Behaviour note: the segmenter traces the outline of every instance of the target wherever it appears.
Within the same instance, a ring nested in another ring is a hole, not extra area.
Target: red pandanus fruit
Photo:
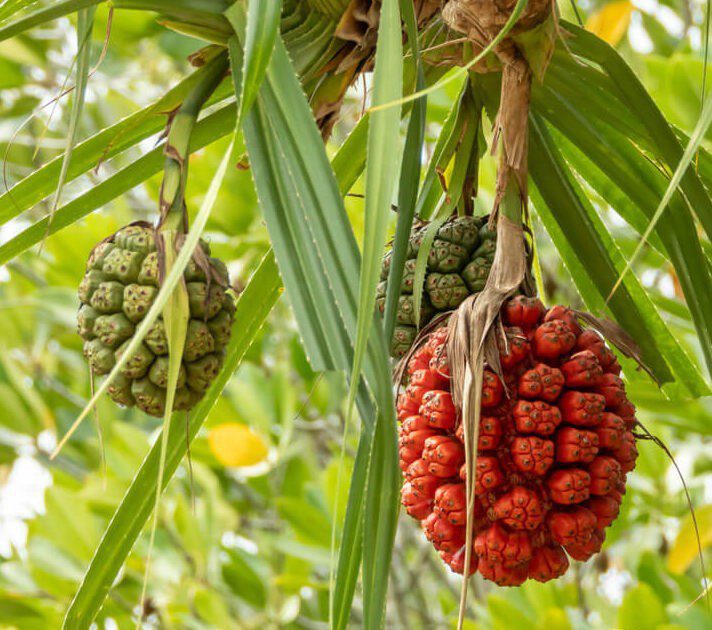
[[[476,572],[502,586],[518,586],[528,579],[547,582],[567,572],[570,560],[586,560],[600,550],[607,528],[617,519],[628,473],[634,468],[637,454],[634,434],[635,408],[627,398],[617,359],[598,333],[581,325],[572,311],[564,307],[545,308],[538,299],[519,296],[506,302],[501,312],[506,335],[501,354],[502,378],[485,365],[476,464],[472,546],[468,574]],[[447,354],[447,329],[437,328],[412,354],[406,367],[404,387],[398,399],[400,461],[405,479],[401,499],[409,515],[421,521],[423,532],[454,572],[464,573],[466,554],[467,493],[464,436],[460,413],[452,398],[451,374]]]

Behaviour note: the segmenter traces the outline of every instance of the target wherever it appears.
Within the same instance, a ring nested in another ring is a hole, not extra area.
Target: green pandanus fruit
[[[191,135],[201,108],[224,77],[228,68],[227,55],[221,54],[203,67],[199,81],[170,119],[164,151],[166,158],[160,196],[160,219],[155,227],[145,222],[136,222],[122,228],[96,246],[91,253],[79,291],[78,332],[85,341],[84,354],[94,375],[108,375],[127,350],[140,324],[146,316],[186,239],[188,222],[185,198]],[[235,307],[226,266],[221,260],[211,257],[208,243],[200,240],[183,272],[183,280],[171,292],[161,314],[149,329],[138,348],[125,362],[106,390],[113,400],[124,406],[135,406],[151,416],[164,416],[168,392],[176,378],[173,410],[189,410],[199,401],[220,370],[232,327]],[[170,353],[180,354],[180,364],[170,375]]]
[[[496,233],[487,226],[487,217],[478,218],[465,216],[450,219],[440,227],[437,232],[428,256],[419,318],[416,322],[413,289],[417,256],[425,234],[426,226],[420,226],[413,229],[409,241],[396,318],[396,323],[391,348],[391,355],[396,358],[403,356],[413,343],[419,328],[425,325],[437,314],[455,309],[471,294],[479,292],[483,289],[493,262],[496,243]],[[383,313],[392,253],[389,251],[384,257],[377,301],[379,308]]]
[[[156,245],[157,231],[147,223],[135,223],[123,228],[97,245],[89,257],[86,272],[79,289],[78,332],[84,340],[84,353],[94,375],[100,376],[108,374],[129,344],[138,326],[149,310],[159,291],[159,257]],[[201,240],[198,254],[191,259],[184,272],[189,301],[190,316],[173,410],[189,410],[200,400],[222,365],[225,347],[229,341],[235,307],[226,267],[219,259],[210,257],[209,245]],[[136,406],[149,415],[162,416],[165,409],[169,349],[163,320],[160,316],[149,330],[138,350],[130,357],[108,389],[110,397],[123,406]]]

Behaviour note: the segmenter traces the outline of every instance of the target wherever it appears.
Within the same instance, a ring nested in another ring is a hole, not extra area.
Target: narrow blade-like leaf
[[[600,307],[618,275],[623,260],[610,235],[604,238],[607,231],[584,196],[561,156],[542,120],[533,116],[531,127],[531,175],[546,208],[537,207],[545,223],[552,221],[556,223],[552,238],[559,234],[566,234],[566,249],[559,249],[563,256],[575,255],[578,270],[584,270],[588,279],[580,283],[577,273],[574,277],[587,302]],[[673,361],[681,381],[693,394],[698,395],[706,391],[706,386],[695,371],[690,359],[674,338],[645,293],[644,289],[631,277],[608,304],[615,318],[639,344],[643,359],[661,383],[669,382],[674,379],[667,361]],[[591,286],[595,287],[596,294],[591,294]]]
[[[338,186],[328,162],[322,140],[309,107],[282,43],[278,40],[267,74],[254,105],[246,117],[243,127],[260,203],[304,343],[313,365],[348,370],[353,358],[353,345],[356,335],[357,306],[356,289],[359,273],[359,253]],[[383,465],[384,474],[376,476],[366,486],[364,500],[350,503],[347,519],[363,519],[366,504],[372,507],[367,527],[382,529],[378,548],[384,552],[390,547],[395,530],[397,469],[395,435],[374,429],[378,422],[395,427],[387,350],[380,325],[374,327],[368,341],[364,362],[364,374],[379,410],[378,415],[366,390],[360,386],[357,402],[365,430],[372,432],[374,440],[392,440],[378,451],[387,455]],[[337,574],[336,592],[343,596],[334,605],[335,618],[348,619],[353,586],[354,571]],[[350,553],[360,544],[359,527],[345,527],[341,550]],[[370,595],[375,618],[382,614],[385,591],[379,584]],[[376,577],[387,576],[390,553],[377,559],[381,566]],[[369,457],[360,458],[363,468],[354,470],[354,479],[363,478],[369,466]],[[387,506],[378,501],[378,495],[391,496]],[[350,186],[349,176],[341,180],[342,186]]]
[[[145,181],[160,171],[164,163],[163,144],[120,170],[75,199],[58,209],[50,227],[48,217],[42,218],[0,247],[0,264],[4,264],[42,240],[45,234],[53,234],[70,225]],[[211,114],[197,123],[191,138],[190,152],[194,152],[234,131],[235,105],[229,105]]]
[[[384,317],[386,339],[389,344],[392,340],[396,319],[396,312],[405,262],[407,246],[413,221],[420,177],[422,146],[424,138],[427,101],[424,97],[416,101],[412,110],[408,128],[401,167],[398,198],[398,216],[388,280]],[[400,4],[408,34],[408,38],[416,65],[416,90],[422,89],[426,83],[419,50],[417,24],[412,2],[404,0]]]
[[[13,21],[9,19],[0,24],[0,42],[29,30],[37,26],[43,25],[53,20],[102,3],[105,0],[61,0],[61,1],[40,9],[35,12]]]
[[[653,216],[666,187],[664,178],[656,168],[627,138],[612,130],[597,124],[579,115],[575,107],[560,95],[550,94],[545,107],[535,100],[534,109],[543,113],[551,123],[563,134],[617,186],[627,195],[650,220]],[[701,341],[702,348],[709,366],[712,359],[712,295],[708,288],[712,282],[712,274],[708,260],[704,253],[693,217],[687,204],[687,199],[674,194],[670,202],[673,207],[671,212],[665,213],[660,217],[656,232],[674,266]],[[581,174],[586,178],[589,174],[585,171]]]
[[[240,90],[237,96],[238,109],[237,120],[239,125],[245,114],[252,106],[266,73],[279,31],[282,0],[249,0],[245,17],[245,8],[238,2],[234,4],[224,13],[239,37],[244,29],[243,49],[244,51],[241,72]]]
[[[363,251],[359,288],[358,319],[352,373],[357,376],[360,372],[371,329],[376,300],[376,290],[390,212],[390,206],[396,182],[399,154],[396,148],[400,143],[400,107],[395,107],[372,113],[369,123],[368,143],[365,176],[365,221]],[[400,97],[402,93],[402,40],[399,5],[397,0],[385,0],[381,12],[373,82],[373,102],[377,105]],[[354,400],[358,379],[353,379],[349,396],[349,408]]]
[[[91,61],[91,39],[94,22],[96,7],[92,6],[79,11],[77,31],[78,52],[75,87],[73,93],[74,98],[70,118],[62,164],[57,185],[50,209],[49,220],[50,224],[58,206],[66,179],[77,135],[79,122],[83,111]]]
[[[638,256],[642,248],[647,242],[652,232],[656,227],[661,216],[667,207],[694,157],[712,121],[712,98],[706,103],[701,116],[694,130],[680,162],[675,170],[666,190],[647,227],[633,253],[628,260],[615,285],[611,291],[611,295],[616,291],[625,276]]]
[[[394,107],[372,113],[370,118],[365,176],[365,226],[359,290],[357,330],[351,374],[351,385],[347,409],[351,407],[355,398],[362,366],[373,324],[377,285],[399,161],[400,107]],[[363,574],[364,628],[380,628],[384,617],[390,562],[396,527],[398,471],[395,428],[391,420],[393,411],[383,405],[393,405],[388,398],[381,396],[378,401],[379,407],[368,472],[363,539]],[[384,0],[381,9],[373,82],[373,101],[376,105],[399,98],[402,94],[402,33],[398,0]]]
[[[165,119],[164,115],[176,108],[188,93],[210,68],[203,66],[188,76],[157,100],[114,124],[103,129],[75,146],[65,177],[66,183],[93,169],[98,168],[100,164],[131,148],[165,128]],[[56,189],[64,157],[60,155],[46,163],[18,182],[9,190],[0,196],[0,222],[3,223],[29,209],[49,195]],[[227,95],[227,90],[219,88],[209,103],[224,99]]]
[[[649,135],[656,153],[671,172],[675,170],[683,157],[684,149],[667,121],[632,69],[613,47],[591,33],[566,22],[565,28],[575,35],[567,43],[574,53],[601,65],[610,77],[622,100],[642,123]],[[688,169],[681,179],[680,187],[710,239],[712,239],[712,200],[694,169]]]
[[[125,560],[148,520],[154,506],[160,459],[161,439],[154,444],[113,516],[80,586],[71,603],[64,620],[64,628],[71,629],[89,627],[101,607]],[[191,413],[188,431],[189,441],[194,439],[227,382],[238,367],[281,293],[281,283],[273,254],[269,252],[262,261],[237,301],[232,337],[227,349],[224,366],[202,400]],[[166,449],[163,488],[167,485],[187,452],[185,421],[177,416],[170,426]]]

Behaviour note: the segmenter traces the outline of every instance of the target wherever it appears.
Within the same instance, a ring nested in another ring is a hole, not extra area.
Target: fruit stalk
[[[203,77],[172,116],[164,151],[166,157],[164,169],[164,177],[161,187],[159,201],[160,218],[158,230],[171,229],[181,233],[187,232],[187,215],[185,201],[185,191],[188,174],[189,147],[192,133],[201,109],[210,96],[222,81],[228,68],[228,58],[226,52],[211,61],[205,68]]]
[[[491,227],[496,223],[497,245],[491,269],[482,292],[465,300],[451,318],[446,346],[452,378],[452,399],[456,407],[462,410],[461,428],[464,451],[465,506],[462,559],[464,576],[470,573],[473,552],[472,543],[476,520],[476,500],[482,492],[477,489],[478,449],[482,419],[481,412],[488,395],[487,383],[483,382],[486,363],[496,379],[503,376],[503,368],[498,350],[502,329],[499,318],[500,310],[505,301],[518,291],[529,293],[526,250],[523,243],[522,215],[527,203],[528,151],[528,118],[530,102],[532,72],[526,59],[511,37],[507,36],[493,50],[502,65],[502,82],[500,103],[494,127],[493,151],[500,150],[494,206],[490,221]],[[505,25],[509,25],[512,9],[488,0],[452,0],[442,15],[452,28],[466,34],[473,45],[483,48],[500,36]],[[510,33],[528,31],[551,16],[551,5],[543,0],[534,0],[528,3]],[[514,544],[511,540],[499,540],[505,534],[493,529],[493,540],[478,541],[477,553],[488,559],[487,548],[497,549],[494,555]],[[462,586],[457,628],[463,627],[467,587],[466,578]]]

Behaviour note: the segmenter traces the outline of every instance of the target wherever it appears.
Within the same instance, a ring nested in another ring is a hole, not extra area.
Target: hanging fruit
[[[428,225],[420,224],[413,228],[408,244],[407,255],[400,291],[394,333],[391,345],[391,357],[401,358],[411,347],[420,329],[428,324],[436,315],[457,309],[467,297],[484,289],[494,258],[496,247],[496,233],[488,224],[488,217],[452,216],[437,231],[427,259],[419,317],[416,318],[413,290],[417,257]],[[383,258],[380,281],[377,291],[377,306],[382,314],[385,309],[387,282],[393,251],[389,250]]]
[[[89,256],[86,273],[79,288],[80,306],[77,317],[79,334],[84,340],[84,354],[94,375],[101,376],[109,373],[128,345],[159,291],[159,256],[156,245],[157,231],[147,223],[135,223],[123,228],[97,245]],[[189,301],[190,317],[174,406],[174,410],[189,410],[198,402],[219,371],[230,336],[235,307],[232,295],[228,292],[229,280],[226,266],[218,258],[211,258],[208,244],[201,240],[200,246],[184,272]],[[119,404],[130,407],[135,405],[147,414],[160,417],[164,414],[168,373],[168,345],[162,315],[149,330],[140,348],[128,361],[108,389],[109,396]]]
[[[417,255],[427,228],[421,225],[412,230],[408,245],[407,256],[400,291],[395,330],[391,347],[391,355],[395,358],[401,358],[413,343],[420,327],[425,326],[436,314],[456,309],[467,296],[483,289],[493,260],[496,243],[496,233],[488,228],[486,219],[465,216],[451,218],[439,228],[428,254],[419,318],[416,322],[413,288]],[[385,308],[386,290],[392,252],[388,251],[384,257],[377,297],[377,305],[382,313]]]
[[[159,292],[161,286],[185,240],[188,230],[188,216],[185,199],[191,135],[201,108],[222,80],[228,69],[227,58],[223,56],[203,69],[200,79],[181,105],[170,117],[166,136],[164,176],[159,199],[160,219],[155,227],[145,222],[137,222],[124,227],[98,244],[90,254],[85,274],[79,289],[78,331],[84,340],[84,353],[93,374],[99,376],[108,374],[126,351]],[[218,258],[211,258],[208,243],[200,241],[183,272],[183,284],[175,287],[168,301],[180,304],[173,309],[167,304],[138,347],[109,385],[107,391],[114,401],[124,406],[135,406],[150,415],[161,417],[165,412],[169,379],[169,353],[174,351],[168,338],[165,317],[174,318],[174,335],[185,340],[184,345],[177,343],[182,352],[172,411],[188,410],[195,406],[219,372],[231,331],[235,307],[226,266]]]
[[[632,430],[636,422],[635,409],[626,396],[616,357],[595,330],[585,328],[572,311],[560,305],[547,310],[538,299],[518,295],[505,303],[500,314],[507,343],[500,342],[501,379],[487,364],[484,370],[477,449],[473,519],[474,532],[469,573],[480,572],[483,577],[505,587],[519,585],[529,578],[543,582],[560,577],[567,571],[570,559],[585,561],[600,550],[607,528],[615,521],[626,487],[626,476],[635,466],[637,451]],[[467,505],[464,429],[459,409],[452,400],[453,383],[447,353],[448,328],[442,326],[425,338],[408,359],[404,388],[398,399],[400,465],[405,476],[401,501],[409,515],[420,520],[425,534],[454,572],[464,573]]]

